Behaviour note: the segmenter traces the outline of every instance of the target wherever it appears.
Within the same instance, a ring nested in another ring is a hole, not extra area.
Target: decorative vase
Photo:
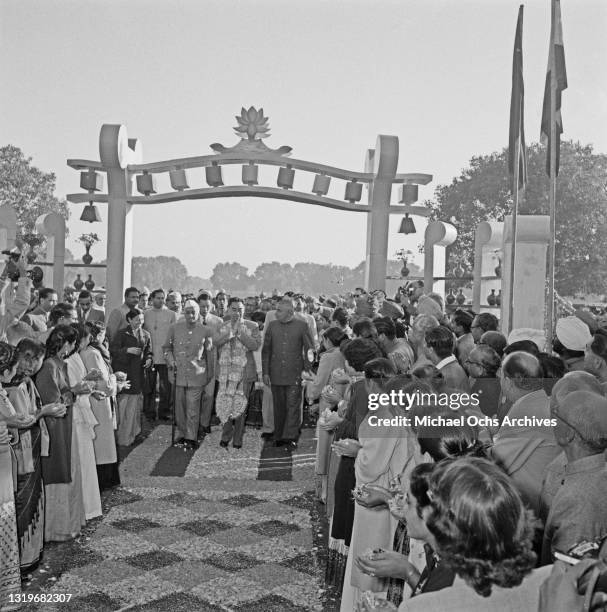
[[[30,244],[29,249],[26,255],[26,259],[29,265],[33,264],[36,260],[37,258],[37,254],[34,250],[34,245]]]
[[[406,278],[410,273],[410,271],[408,267],[407,266],[407,259],[403,260],[403,266],[400,271],[401,277]]]
[[[491,306],[495,306],[496,304],[497,297],[495,294],[495,289],[491,289],[491,293],[487,296],[487,303]]]
[[[93,279],[92,280],[92,275],[89,274],[88,277],[87,282],[86,280],[84,284],[85,288],[89,291],[92,291],[95,286],[95,283]]]
[[[460,288],[457,296],[456,299],[457,304],[461,306],[462,305],[466,302],[466,298],[463,293],[463,289]]]
[[[43,287],[43,278],[44,276],[43,271],[38,265],[32,268],[31,274],[31,278],[35,289],[39,289]]]
[[[453,305],[456,300],[456,298],[454,294],[452,289],[450,289],[449,292],[446,297],[445,300],[448,305]]]
[[[74,288],[78,291],[80,291],[84,285],[84,283],[81,278],[81,274],[77,274],[77,277],[73,284]]]
[[[502,290],[500,289],[498,294],[496,297],[496,304],[497,306],[501,306],[502,296]]]
[[[83,255],[82,259],[85,264],[85,265],[89,265],[92,261],[93,259],[91,255],[90,254],[90,249],[92,245],[88,244],[85,244],[86,253]]]
[[[495,275],[497,278],[501,278],[502,269],[501,266],[501,261],[500,259],[498,265],[494,268]]]

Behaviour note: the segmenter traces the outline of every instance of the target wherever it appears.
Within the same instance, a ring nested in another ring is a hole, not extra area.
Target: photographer
[[[3,254],[8,255],[4,268],[0,276],[0,340],[6,340],[7,329],[17,323],[29,306],[32,286],[32,281],[27,275],[25,259],[20,253],[12,251],[3,251]],[[13,282],[17,282],[16,293],[13,288]]]

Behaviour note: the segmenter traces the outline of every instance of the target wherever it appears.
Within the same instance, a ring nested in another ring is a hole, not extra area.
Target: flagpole
[[[514,327],[514,298],[515,276],[516,245],[517,233],[517,222],[519,203],[520,157],[521,153],[521,139],[519,134],[517,145],[516,165],[514,171],[514,193],[512,194],[514,199],[513,205],[512,224],[512,238],[510,264],[509,287],[509,309],[508,332],[509,334]]]
[[[556,94],[557,90],[556,65],[554,42],[556,23],[556,0],[551,0],[551,25],[550,70],[550,130],[549,147],[550,163],[549,186],[549,205],[550,225],[548,265],[548,296],[546,330],[547,346],[547,351],[551,353],[552,349],[554,318],[554,299],[555,265],[556,221],[556,131]]]
[[[524,117],[523,96],[524,88],[522,70],[522,42],[523,14],[524,6],[520,5],[518,14],[513,61],[513,76],[510,124],[509,149],[512,149],[513,131],[516,127],[516,156],[509,150],[510,169],[512,173],[511,191],[513,199],[512,226],[512,236],[510,258],[509,282],[508,286],[509,294],[508,334],[514,327],[514,301],[516,266],[517,233],[519,202],[521,198],[521,179],[524,187],[526,180],[526,170],[524,136]],[[523,164],[523,176],[521,177],[521,159]],[[516,126],[513,125],[513,119],[516,119]],[[515,90],[518,94],[515,100]]]

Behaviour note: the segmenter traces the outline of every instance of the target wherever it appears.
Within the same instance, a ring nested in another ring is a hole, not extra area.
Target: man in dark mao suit
[[[314,344],[306,322],[294,317],[294,302],[285,298],[277,305],[276,320],[270,322],[266,330],[262,352],[263,383],[271,387],[274,409],[274,440],[276,446],[286,445],[292,449],[296,448],[300,430],[300,406],[302,395],[301,376],[303,369],[310,369],[310,361],[307,357],[308,351],[314,349]]]

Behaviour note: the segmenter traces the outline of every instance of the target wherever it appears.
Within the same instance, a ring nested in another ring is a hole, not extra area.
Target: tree
[[[224,263],[218,263],[213,269],[213,273],[210,280],[213,286],[217,289],[223,289],[227,291],[241,291],[246,289],[250,284],[252,280],[248,274],[248,268],[236,262],[230,263],[226,262]]]
[[[604,292],[607,281],[607,255],[604,248],[607,237],[607,192],[605,182],[607,174],[607,155],[594,153],[591,146],[564,140],[561,144],[560,169],[557,185],[556,218],[556,250],[555,273],[557,290],[565,296],[578,292]],[[500,153],[473,157],[469,165],[450,184],[437,186],[433,199],[424,203],[432,209],[432,218],[451,222],[458,230],[458,239],[448,250],[450,258],[463,257],[472,269],[474,245],[474,231],[479,222],[485,220],[502,221],[506,215],[511,213],[513,201],[510,193],[506,149]],[[545,171],[546,149],[538,144],[533,144],[527,148],[528,162],[528,180],[524,201],[519,202],[519,214],[549,214],[549,180]]]
[[[166,291],[170,289],[181,290],[185,286],[188,276],[187,269],[178,258],[174,257],[160,256],[154,257],[135,257],[132,259],[131,272],[132,284],[140,289],[146,286],[151,290],[162,288]]]
[[[254,273],[254,277],[256,288],[260,291],[270,292],[277,288],[280,291],[286,291],[291,289],[294,280],[293,267],[289,264],[282,264],[276,261],[268,263],[263,263],[257,267]]]
[[[35,230],[35,224],[38,217],[44,213],[55,212],[61,215],[67,220],[69,216],[67,201],[58,199],[54,194],[56,178],[54,173],[45,173],[31,164],[32,159],[25,157],[21,149],[12,145],[8,145],[0,148],[0,204],[9,204],[13,206],[17,216],[18,236],[31,233]]]

